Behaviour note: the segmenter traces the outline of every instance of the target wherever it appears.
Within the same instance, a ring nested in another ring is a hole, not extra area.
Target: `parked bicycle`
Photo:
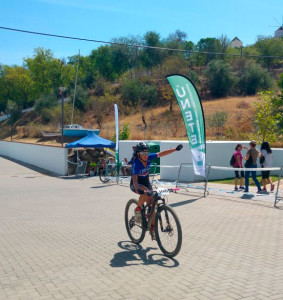
[[[154,224],[156,240],[160,249],[164,254],[166,256],[171,258],[177,255],[181,249],[182,241],[182,231],[179,219],[173,209],[167,205],[165,196],[169,195],[170,192],[174,192],[179,189],[158,188],[157,190],[150,192],[146,192],[149,196],[153,196],[153,201],[142,206],[142,222],[137,222],[135,219],[135,210],[138,204],[138,200],[134,199],[130,199],[127,204],[125,210],[125,223],[127,232],[132,242],[138,244],[142,242],[145,236],[146,231],[149,231],[152,236],[152,231],[150,230],[152,218],[156,209],[156,214]]]
[[[103,159],[101,159],[98,169],[98,173],[100,180],[104,183],[106,183],[112,179],[112,178],[117,177],[117,165],[113,162],[111,162],[108,158],[107,160]]]

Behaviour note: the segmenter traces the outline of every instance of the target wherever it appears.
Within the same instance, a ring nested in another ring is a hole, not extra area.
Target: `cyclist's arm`
[[[170,149],[168,150],[167,150],[157,153],[157,157],[159,158],[170,154],[178,150],[174,149]]]
[[[167,150],[157,153],[157,157],[159,158],[170,154],[176,151],[180,151],[183,147],[182,143],[181,145],[180,143],[175,149],[171,149]]]
[[[138,191],[139,187],[138,180],[138,175],[134,175],[133,173],[132,177],[133,185],[135,190]]]

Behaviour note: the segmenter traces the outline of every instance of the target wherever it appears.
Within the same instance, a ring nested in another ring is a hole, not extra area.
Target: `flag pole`
[[[116,103],[114,105],[115,115],[115,119],[116,135],[116,139],[115,154],[115,158],[117,170],[117,176],[116,181],[118,185],[119,177],[119,170],[120,172],[119,163],[119,122],[118,107]]]

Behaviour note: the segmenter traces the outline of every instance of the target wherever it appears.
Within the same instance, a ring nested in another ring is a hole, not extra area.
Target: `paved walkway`
[[[86,179],[66,179],[47,176],[0,157],[0,299],[218,299],[283,299],[283,209],[274,209],[270,201],[253,201],[237,198],[208,196],[204,198],[186,193],[170,195],[169,203],[173,206],[179,217],[183,228],[183,243],[181,251],[175,259],[171,260],[163,256],[155,243],[147,236],[141,246],[136,246],[129,242],[124,223],[124,208],[127,200],[135,195],[127,187],[114,184],[102,185],[96,178]]]

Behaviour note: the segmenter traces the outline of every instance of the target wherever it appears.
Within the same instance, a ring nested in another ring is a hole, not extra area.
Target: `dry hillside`
[[[203,107],[206,123],[206,134],[208,140],[215,140],[219,139],[228,140],[247,140],[255,137],[252,119],[253,117],[253,102],[258,101],[256,96],[250,97],[232,97],[221,99],[207,101],[203,101]],[[137,140],[179,139],[186,139],[186,134],[182,119],[181,113],[177,103],[174,103],[173,112],[169,112],[169,106],[153,108],[144,111],[144,119],[147,125],[146,129],[142,119],[142,113],[139,111],[134,114],[127,116],[120,115],[120,129],[122,129],[124,124],[129,124],[130,132],[130,139]],[[24,142],[32,142],[46,144],[60,144],[61,138],[53,139],[47,139],[40,137],[40,129],[49,130],[54,130],[54,127],[43,126],[36,124],[36,120],[24,126],[18,126],[25,123],[23,117],[18,124],[14,133],[13,140]],[[103,123],[100,135],[105,138],[110,139],[115,136],[115,121],[113,112]],[[209,126],[208,119],[217,112],[227,112],[228,116],[223,129]],[[84,114],[82,125],[87,128],[97,128],[96,122],[89,114]],[[1,125],[1,132],[9,133],[9,123],[6,123],[6,126]],[[4,139],[10,140],[10,136]],[[276,146],[282,146],[279,142]],[[70,139],[65,141],[69,143]]]

